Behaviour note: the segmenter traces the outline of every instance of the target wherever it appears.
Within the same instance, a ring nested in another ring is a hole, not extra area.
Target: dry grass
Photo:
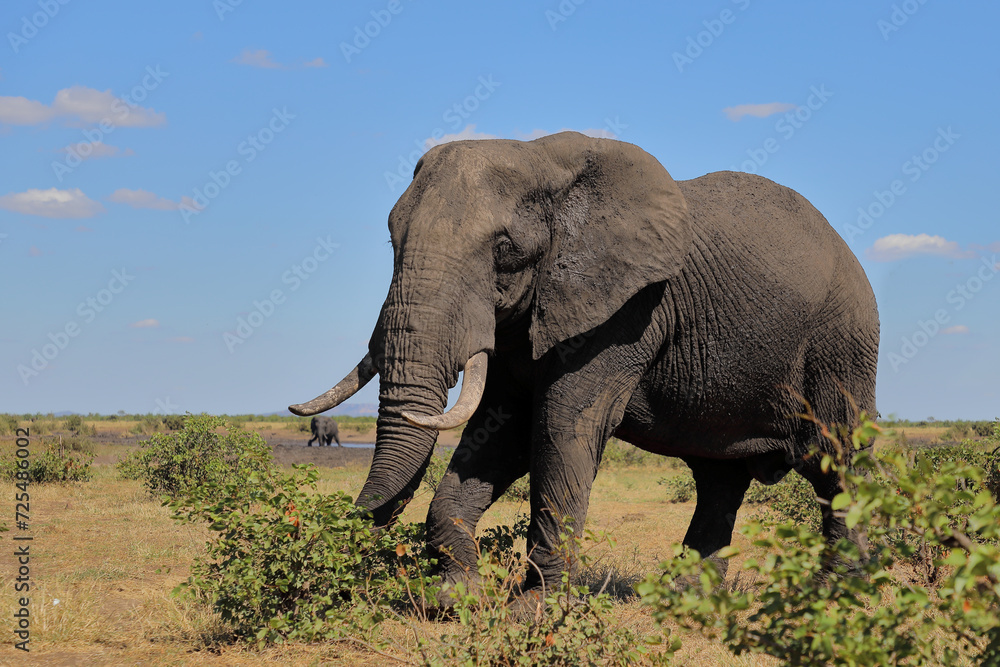
[[[137,482],[117,480],[113,465],[125,447],[99,444],[95,478],[89,483],[65,486],[41,485],[31,487],[31,654],[15,651],[10,632],[0,645],[0,664],[79,665],[103,664],[314,665],[321,664],[386,665],[387,658],[359,646],[343,643],[295,644],[258,651],[231,642],[217,616],[170,593],[188,575],[191,562],[203,549],[207,531],[170,520],[169,511],[145,493]],[[677,471],[660,468],[601,471],[595,485],[587,528],[608,533],[616,542],[615,547],[600,543],[592,548],[593,567],[584,580],[596,589],[606,582],[616,599],[617,617],[621,625],[648,635],[658,628],[631,593],[631,586],[669,556],[672,546],[681,541],[694,507],[693,503],[666,504],[658,480]],[[719,644],[678,628],[670,629],[684,641],[674,664],[706,666],[776,664],[768,658],[735,658]],[[430,637],[455,630],[446,624],[414,621],[406,624],[387,622],[382,632],[398,647],[398,656],[415,660],[415,635]],[[323,470],[319,491],[327,493],[340,489],[356,496],[368,470],[356,467]],[[0,607],[13,611],[17,596],[13,586],[16,569],[9,545],[0,561]],[[528,508],[522,504],[498,503],[482,518],[481,529],[511,522]],[[423,521],[432,495],[424,486],[404,513],[403,521]],[[14,484],[0,482],[0,498],[7,498],[9,513],[13,511]],[[128,423],[109,423],[127,433]],[[4,437],[0,445],[11,447],[13,438]]]

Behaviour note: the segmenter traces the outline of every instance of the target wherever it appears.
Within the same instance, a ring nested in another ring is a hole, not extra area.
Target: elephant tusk
[[[311,416],[330,409],[338,405],[355,394],[371,380],[378,372],[373,362],[370,354],[366,354],[359,364],[338,384],[323,394],[308,402],[289,406],[289,410],[293,413],[300,416]]]
[[[418,415],[408,412],[402,412],[402,416],[413,425],[436,430],[445,430],[457,427],[469,420],[477,409],[484,393],[487,364],[487,352],[479,352],[471,357],[465,365],[462,386],[459,397],[456,403],[450,410],[443,414],[434,416]]]

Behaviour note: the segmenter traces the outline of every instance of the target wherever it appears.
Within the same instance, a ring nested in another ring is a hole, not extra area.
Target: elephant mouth
[[[485,387],[487,364],[487,352],[478,352],[467,361],[464,367],[462,386],[458,401],[451,409],[440,415],[420,415],[405,411],[401,414],[409,423],[424,428],[435,430],[445,430],[457,427],[469,420],[479,406]],[[300,416],[311,416],[325,411],[337,406],[355,394],[379,373],[370,354],[366,354],[356,367],[331,389],[308,402],[289,406],[291,412]]]

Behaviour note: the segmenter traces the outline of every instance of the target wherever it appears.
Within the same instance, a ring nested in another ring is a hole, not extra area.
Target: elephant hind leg
[[[688,456],[685,461],[692,471],[695,480],[697,495],[696,509],[683,542],[687,546],[698,551],[705,559],[712,559],[720,573],[726,575],[727,561],[713,557],[722,548],[730,545],[737,514],[752,478],[744,460],[715,460]]]
[[[823,472],[819,465],[818,457],[813,457],[796,470],[812,485],[820,504],[822,523],[822,532],[828,544],[832,545],[845,537],[858,547],[862,561],[867,558],[867,540],[864,534],[856,530],[848,529],[844,518],[833,511],[830,504],[833,498],[845,490],[838,474],[832,471]],[[829,572],[837,565],[842,563],[837,559],[833,559],[824,564],[824,571]]]

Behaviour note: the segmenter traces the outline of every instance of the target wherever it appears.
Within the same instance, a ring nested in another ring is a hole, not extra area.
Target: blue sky
[[[437,139],[483,136],[530,138],[566,128],[618,138],[646,148],[679,180],[723,169],[750,170],[800,191],[827,217],[862,261],[878,298],[883,325],[878,400],[884,416],[991,419],[1000,415],[1000,226],[995,205],[1000,63],[995,33],[1000,7],[990,2],[801,2],[609,3],[594,0],[503,4],[445,2],[273,3],[200,0],[156,3],[9,0],[0,14],[0,299],[0,412],[271,412],[323,392],[361,358],[392,274],[386,217],[408,180],[412,160]],[[375,382],[354,400],[377,403]]]

